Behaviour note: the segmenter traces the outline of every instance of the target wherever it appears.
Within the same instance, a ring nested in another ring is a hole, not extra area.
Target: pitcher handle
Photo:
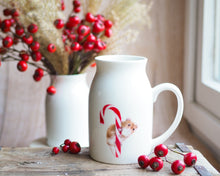
[[[152,147],[153,147],[159,144],[164,142],[167,138],[171,136],[171,135],[175,130],[179,124],[181,120],[183,112],[183,107],[184,107],[182,94],[181,93],[178,87],[173,84],[169,83],[163,83],[158,85],[153,88],[153,102],[155,103],[159,94],[164,91],[171,91],[176,95],[177,99],[177,105],[178,103],[177,112],[175,118],[173,122],[169,128],[161,135],[153,139],[152,143]]]

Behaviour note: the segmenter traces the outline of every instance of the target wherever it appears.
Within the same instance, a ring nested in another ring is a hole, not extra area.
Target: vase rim
[[[101,55],[103,56],[99,56],[95,57],[96,62],[97,61],[106,62],[120,62],[118,63],[124,62],[128,63],[130,62],[134,63],[132,62],[144,62],[142,61],[146,62],[148,60],[147,58],[143,56],[131,55]]]

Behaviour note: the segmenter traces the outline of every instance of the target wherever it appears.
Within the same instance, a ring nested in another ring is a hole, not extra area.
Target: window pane
[[[215,22],[215,55],[214,72],[214,79],[219,82],[220,82],[220,1],[218,0],[216,2],[216,9],[215,13],[216,11],[215,19],[216,17]]]

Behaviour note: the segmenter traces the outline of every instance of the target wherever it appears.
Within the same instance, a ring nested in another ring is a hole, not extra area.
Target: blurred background
[[[126,47],[123,54],[130,54],[144,56],[148,58],[147,73],[149,77],[152,87],[160,83],[169,82],[177,85],[184,93],[184,49],[186,6],[186,0],[154,0],[153,5],[149,13],[151,18],[152,24],[150,28],[147,27],[142,30],[136,42]],[[6,62],[0,68],[0,146],[11,146],[16,147],[25,146],[29,146],[32,141],[46,136],[45,124],[45,103],[46,89],[49,84],[49,76],[47,76],[39,82],[33,81],[32,75],[34,68],[29,68],[25,74],[16,70],[16,64]],[[159,135],[165,131],[171,124],[176,113],[176,98],[172,93],[166,92],[160,95],[154,107],[154,129],[153,133],[154,137]],[[215,168],[220,169],[220,165],[215,156],[207,146],[197,138],[191,130],[187,121],[184,117],[175,133],[164,143],[169,144],[174,144],[177,142],[183,142],[188,145],[192,145],[196,149],[200,150],[208,160],[212,163]],[[88,82],[90,83],[95,72],[95,68],[88,68]],[[151,1],[147,0],[143,3],[148,3]],[[69,9],[65,10],[67,14]],[[1,12],[3,7],[0,7]]]

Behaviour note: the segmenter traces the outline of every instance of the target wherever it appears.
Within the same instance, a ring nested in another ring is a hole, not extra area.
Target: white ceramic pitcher
[[[95,58],[97,66],[97,70],[90,90],[89,101],[89,128],[90,156],[94,159],[101,162],[116,164],[125,164],[136,163],[139,155],[144,154],[148,154],[155,145],[162,143],[174,132],[181,120],[183,111],[183,100],[181,92],[175,85],[168,83],[159,84],[152,89],[145,71],[147,62],[147,58],[138,56],[120,55],[107,55],[105,56],[100,56]],[[171,91],[176,95],[178,104],[176,116],[172,124],[167,131],[160,136],[152,139],[153,111],[153,104],[156,100],[159,93],[166,90]]]

